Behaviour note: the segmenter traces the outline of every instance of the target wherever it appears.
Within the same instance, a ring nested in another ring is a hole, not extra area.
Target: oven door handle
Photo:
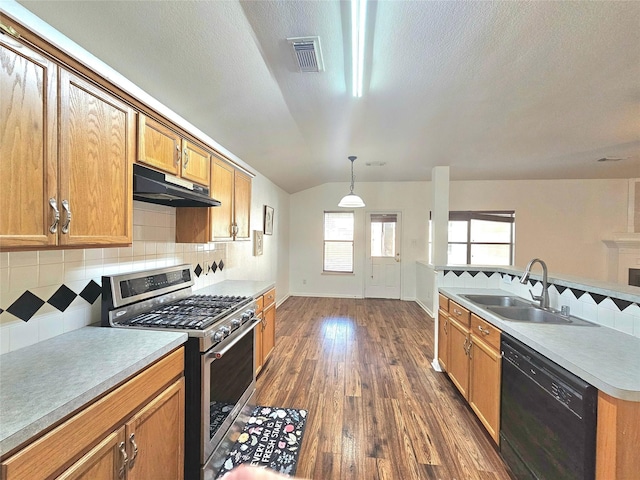
[[[219,351],[213,351],[213,356],[217,359],[221,358],[232,348],[249,333],[253,333],[253,330],[256,322],[252,320],[251,327],[240,335],[233,339],[234,340]],[[253,317],[256,319],[258,317]]]

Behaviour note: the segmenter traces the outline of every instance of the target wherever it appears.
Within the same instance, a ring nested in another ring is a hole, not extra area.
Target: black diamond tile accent
[[[553,285],[560,295],[561,294],[568,288],[565,286],[559,285],[553,284]]]
[[[478,271],[468,271],[467,273],[473,277],[474,277],[480,272]]]
[[[78,295],[66,286],[66,285],[62,284],[58,289],[49,299],[47,302],[62,312],[64,312]]]
[[[194,270],[194,272],[198,278],[200,276],[203,270],[199,263],[197,265]]]
[[[634,303],[632,302],[616,298],[612,298],[610,299],[614,302],[621,312]]]
[[[572,293],[573,293],[576,298],[576,299],[580,299],[586,292],[582,290],[571,288],[570,289]]]
[[[539,282],[539,281],[534,279],[530,279],[529,282],[531,283],[532,287],[535,287]]]
[[[6,311],[26,322],[28,322],[33,316],[42,306],[45,302],[34,294],[27,290],[13,303],[8,307]]]
[[[607,296],[598,294],[591,292],[589,292],[589,294],[598,305],[605,299],[607,298]]]
[[[211,267],[210,267],[214,274],[218,269],[218,266],[216,262],[215,261],[213,262],[212,263]]]
[[[482,273],[488,278],[489,278],[496,272],[491,272],[483,271]]]
[[[445,272],[442,274],[446,275],[452,271],[450,270],[446,270],[442,271]]]
[[[223,263],[222,259],[221,259],[218,264],[219,269],[222,271],[224,267],[224,263]]]
[[[465,271],[457,270],[453,270],[453,273],[458,277],[460,277],[464,272]]]
[[[0,313],[1,315],[4,311],[4,310],[0,308]]]
[[[100,297],[102,290],[101,286],[96,283],[95,281],[91,280],[84,288],[79,295],[90,304],[94,304],[98,297]]]

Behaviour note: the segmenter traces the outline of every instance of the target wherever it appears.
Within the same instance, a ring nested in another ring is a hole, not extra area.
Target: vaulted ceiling
[[[549,2],[387,1],[369,2],[364,97],[351,96],[350,9],[347,1],[228,1],[22,1],[18,2],[156,98],[288,192],[296,192],[322,183],[349,181],[349,155],[358,155],[355,165],[356,182],[429,180],[434,165],[449,165],[452,180],[480,179],[627,178],[640,177],[640,2]],[[287,37],[320,36],[325,72],[299,73]],[[610,162],[596,162],[602,157],[620,158]],[[369,166],[365,163],[386,163],[382,166]]]

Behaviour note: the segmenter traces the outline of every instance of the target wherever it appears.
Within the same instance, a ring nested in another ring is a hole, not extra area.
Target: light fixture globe
[[[351,176],[350,193],[343,197],[339,203],[337,207],[350,208],[357,208],[364,207],[365,205],[364,201],[357,195],[353,193],[354,186],[354,182],[353,163],[357,157],[355,156],[349,156],[348,158],[351,162]]]

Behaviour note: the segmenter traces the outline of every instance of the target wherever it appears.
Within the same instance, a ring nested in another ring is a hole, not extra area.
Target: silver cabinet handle
[[[181,159],[181,151],[180,146],[176,144],[176,154],[174,157],[175,166],[177,167],[178,166]]]
[[[117,446],[120,452],[122,462],[121,466],[118,471],[118,478],[123,478],[124,476],[128,461],[128,457],[126,451],[124,442],[119,442],[121,443]]]
[[[137,445],[135,441],[135,434],[133,433],[132,432],[129,438],[129,441],[133,448],[133,452],[131,457],[129,461],[129,469],[133,468],[138,453],[138,449]]]
[[[63,208],[66,212],[66,221],[61,230],[63,234],[67,234],[69,232],[70,222],[71,224],[72,214],[70,208],[69,202],[67,200],[63,200],[62,203]]]
[[[184,161],[183,164],[183,169],[186,169],[189,162],[189,154],[187,149],[185,148],[183,152]]]
[[[60,219],[60,214],[57,205],[56,199],[52,197],[52,198],[49,199],[49,203],[52,208],[54,213],[54,217],[53,222],[49,228],[50,233],[56,233],[57,231],[58,224]]]
[[[480,325],[478,325],[478,330],[484,335],[488,335],[490,334],[490,330],[489,329],[485,329]]]

